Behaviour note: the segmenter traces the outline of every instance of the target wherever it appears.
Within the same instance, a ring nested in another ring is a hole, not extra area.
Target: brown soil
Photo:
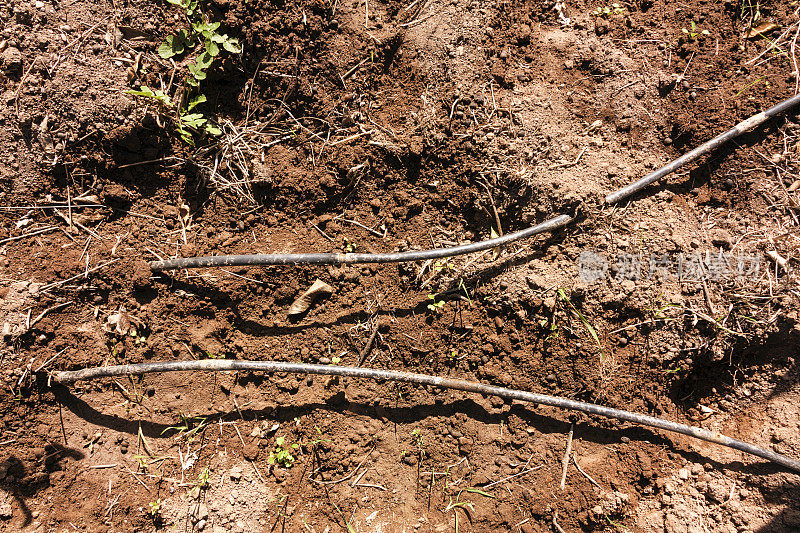
[[[146,103],[124,92],[142,85],[177,88],[187,61],[166,62],[154,52],[167,35],[183,26],[176,7],[158,2],[93,3],[10,0],[0,7],[0,141],[6,149],[0,164],[2,380],[0,403],[0,528],[5,530],[362,531],[798,531],[798,477],[733,450],[610,421],[512,402],[414,386],[281,375],[153,375],[51,388],[45,372],[118,363],[222,357],[355,364],[375,327],[379,333],[364,365],[450,376],[574,398],[695,424],[800,458],[798,277],[798,122],[794,116],[771,122],[618,208],[602,207],[601,197],[795,92],[796,1],[726,2],[645,0],[618,5],[568,1],[561,18],[552,2],[351,2],[235,0],[208,1],[204,10],[245,48],[221,61],[205,82],[203,112],[245,132],[215,174],[209,136],[188,147]],[[440,263],[332,268],[253,267],[151,274],[145,261],[168,257],[261,252],[386,251],[447,246],[488,238],[497,210],[503,232],[522,229],[562,212],[578,218],[568,229],[480,255]],[[760,259],[758,275],[693,282],[662,278],[581,280],[575,265],[586,250],[613,261],[624,254],[743,254]],[[289,305],[319,277],[335,289],[298,320],[287,316]],[[292,466],[269,464],[279,437],[294,459]],[[562,463],[571,426],[574,458],[561,489]],[[252,183],[227,188],[218,178],[236,173]],[[746,38],[763,21],[780,25],[766,36]],[[787,269],[776,266],[768,251],[787,259]],[[776,39],[776,49],[752,61]]]

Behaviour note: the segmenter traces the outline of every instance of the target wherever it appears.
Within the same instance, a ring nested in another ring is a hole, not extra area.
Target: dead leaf
[[[317,278],[307,291],[306,291],[295,300],[289,309],[288,315],[298,315],[306,312],[311,306],[317,298],[327,296],[333,293],[334,291],[333,287]]]
[[[182,201],[179,206],[178,213],[180,221],[185,227],[188,227],[190,223],[190,208],[186,203]]]
[[[116,334],[121,336],[125,336],[129,334],[136,335],[137,329],[140,329],[141,323],[127,312],[123,305],[119,310],[119,311],[108,316],[103,326],[103,330],[107,333],[112,334]]]
[[[74,197],[73,201],[81,203],[86,203],[91,204],[100,205],[101,202],[99,196],[93,194],[89,194],[85,193]]]
[[[27,226],[33,222],[33,220],[29,218],[27,216],[15,222],[15,228],[18,229],[22,228]]]
[[[780,26],[773,22],[763,22],[757,26],[750,29],[746,36],[749,39],[755,39],[759,37],[764,36],[775,30],[780,28]]]
[[[91,213],[84,213],[74,216],[73,215],[73,220],[79,224],[84,225],[88,225],[98,223],[102,221],[106,218],[105,214],[101,212],[96,211]]]

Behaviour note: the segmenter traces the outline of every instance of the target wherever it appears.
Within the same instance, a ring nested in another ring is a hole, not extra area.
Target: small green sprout
[[[434,266],[433,270],[437,273],[443,270],[450,271],[454,270],[452,266],[447,259],[439,259],[434,262]]]
[[[561,288],[557,288],[557,294],[560,299],[568,305],[574,315],[577,316],[588,332],[600,350],[601,356],[601,360],[604,356],[603,348],[596,330],[592,324],[588,320],[575,306],[571,301],[565,289]]]
[[[428,298],[430,301],[427,305],[427,309],[433,313],[439,313],[442,309],[445,304],[445,300],[438,300],[437,295],[433,294],[428,294]]]
[[[593,13],[595,16],[604,17],[609,17],[612,15],[624,15],[626,9],[618,3],[613,3],[609,6],[598,7]]]
[[[343,237],[343,249],[345,253],[353,253],[357,249],[357,245],[349,240],[347,237]]]
[[[317,433],[317,436],[308,443],[312,449],[324,442],[331,442],[331,440],[323,437],[323,434],[319,426],[314,426]]]
[[[271,451],[267,460],[270,465],[277,465],[286,468],[291,468],[294,463],[295,459],[290,450],[295,450],[299,448],[299,445],[295,443],[290,446],[285,446],[285,437],[281,436],[276,438],[276,445],[274,451]]]
[[[700,35],[706,36],[711,35],[709,31],[704,29],[700,31],[698,31],[697,25],[693,19],[690,23],[690,29],[682,28],[682,32],[687,35],[689,40],[692,41],[696,39]]]
[[[198,476],[198,477],[194,482],[193,487],[189,492],[189,496],[192,498],[197,497],[201,491],[209,486],[210,471],[209,467],[205,467]]]
[[[149,515],[154,518],[159,516],[161,512],[162,500],[163,499],[159,498],[154,501],[149,502]]]
[[[199,432],[207,427],[207,417],[202,416],[190,417],[179,411],[178,415],[181,420],[180,424],[174,426],[170,426],[164,429],[161,434],[163,435],[168,432],[173,431],[177,431],[176,439],[186,436],[190,442],[193,441],[196,436]]]

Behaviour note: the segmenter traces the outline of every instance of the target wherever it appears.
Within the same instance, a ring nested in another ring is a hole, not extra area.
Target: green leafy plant
[[[159,106],[161,113],[170,116],[177,116],[175,123],[176,130],[183,141],[190,145],[194,144],[194,134],[203,132],[213,135],[219,135],[223,132],[211,121],[201,113],[193,112],[198,105],[207,102],[206,95],[199,95],[190,100],[186,107],[177,106],[168,95],[161,91],[142,85],[139,90],[133,90],[125,91],[129,94],[149,99],[155,102]]]
[[[274,451],[271,451],[267,460],[270,465],[277,465],[286,468],[291,468],[294,463],[295,459],[290,450],[295,450],[299,448],[299,445],[295,443],[290,446],[286,445],[285,437],[281,436],[276,438],[276,445]]]
[[[188,27],[179,30],[177,34],[168,36],[158,49],[158,53],[163,59],[168,59],[195,51],[201,45],[200,51],[193,61],[186,66],[192,76],[186,79],[188,84],[197,87],[207,76],[207,71],[223,50],[234,54],[242,52],[238,40],[227,35],[218,33],[220,22],[210,22],[208,16],[202,11],[198,0],[166,0],[170,3],[183,9],[189,23]]]
[[[709,31],[705,29],[699,31],[697,25],[693,19],[690,23],[690,29],[682,28],[682,33],[684,33],[688,38],[691,41],[695,40],[699,35],[705,36],[710,35]]]
[[[202,82],[207,79],[208,73],[218,58],[222,57],[223,53],[236,54],[242,51],[239,41],[219,31],[220,22],[211,22],[207,14],[203,12],[200,0],[166,0],[183,10],[186,18],[186,26],[173,35],[168,36],[156,51],[164,60],[183,56],[187,59],[186,66],[188,73],[184,82],[196,91]],[[221,135],[222,131],[214,122],[194,108],[208,100],[202,93],[197,94],[184,105],[181,98],[172,98],[162,90],[142,86],[137,90],[127,91],[128,94],[152,100],[157,103],[163,115],[171,117],[177,132],[183,141],[193,146],[195,134],[206,133],[212,135]],[[176,94],[180,94],[184,87],[177,86]]]

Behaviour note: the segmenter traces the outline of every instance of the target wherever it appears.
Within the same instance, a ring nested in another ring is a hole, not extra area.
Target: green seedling
[[[198,476],[198,478],[193,482],[193,486],[189,493],[189,497],[192,498],[199,496],[200,491],[207,488],[209,485],[210,471],[209,467],[205,467]]]
[[[203,356],[208,359],[223,359],[226,357],[222,354],[215,354],[207,350],[201,351]]]
[[[602,359],[604,355],[603,349],[596,330],[593,326],[579,310],[572,303],[567,294],[566,290],[562,288],[558,288],[557,291],[558,297],[568,305],[573,313],[577,316],[588,332],[600,350]]]
[[[748,84],[735,94],[733,98],[735,99],[737,98],[746,91],[752,87],[756,85],[762,81],[765,80],[765,76],[762,75],[754,81]],[[768,87],[770,86],[769,81],[765,81],[766,86]]]
[[[691,41],[695,40],[699,35],[707,36],[711,34],[709,31],[704,29],[699,31],[696,23],[692,20],[690,23],[690,29],[682,28],[682,33],[684,33],[688,38]]]
[[[162,431],[161,435],[171,431],[177,431],[176,440],[187,436],[190,442],[196,437],[197,433],[206,428],[207,424],[207,417],[202,416],[192,417],[188,417],[179,410],[179,418],[181,419],[181,423],[177,425],[168,427]]]
[[[750,19],[750,25],[755,24],[761,17],[760,6],[760,2],[757,0],[754,3],[753,0],[741,0],[740,19],[743,20]],[[797,4],[793,1],[790,5],[793,7]]]
[[[411,433],[412,439],[417,447],[419,453],[421,458],[424,454],[424,439],[419,429],[414,429]]]
[[[162,503],[163,503],[161,498],[159,498],[154,501],[149,502],[149,515],[154,518],[160,516]]]
[[[165,108],[169,109],[173,107],[173,103],[169,96],[160,90],[152,89],[147,86],[141,86],[139,90],[130,90],[125,92],[128,94],[148,98],[154,100]]]
[[[276,445],[274,451],[271,451],[267,460],[270,465],[277,465],[286,468],[291,468],[295,461],[295,457],[292,455],[291,450],[295,450],[299,448],[299,445],[295,443],[290,446],[285,446],[285,437],[281,436],[276,438]]]
[[[444,270],[448,271],[448,272],[453,270],[453,266],[449,262],[447,259],[439,259],[434,262],[433,270],[436,274]]]
[[[345,253],[353,253],[357,249],[357,245],[349,240],[347,237],[343,237],[343,249]]]
[[[474,510],[474,504],[471,502],[464,502],[460,501],[460,496],[461,495],[460,491],[456,498],[455,503],[450,496],[449,503],[446,508],[445,512],[454,511],[454,527],[455,533],[459,533],[459,516],[458,512],[459,509],[463,511],[469,516],[469,512]]]
[[[331,502],[336,509],[340,515],[345,524],[348,533],[356,533],[356,530],[351,521],[347,519],[340,507],[336,503],[331,501]]]
[[[329,439],[324,438],[321,430],[318,426],[314,426],[317,433],[317,436],[309,442],[309,446],[313,449],[317,447],[320,444],[324,442],[333,442]]]
[[[598,7],[595,11],[592,12],[595,16],[608,18],[613,15],[625,15],[625,8],[618,3],[613,3],[609,6]]]
[[[427,305],[427,309],[431,312],[435,314],[439,313],[445,305],[445,300],[437,300],[437,295],[433,294],[428,294],[428,298],[430,301]]]

